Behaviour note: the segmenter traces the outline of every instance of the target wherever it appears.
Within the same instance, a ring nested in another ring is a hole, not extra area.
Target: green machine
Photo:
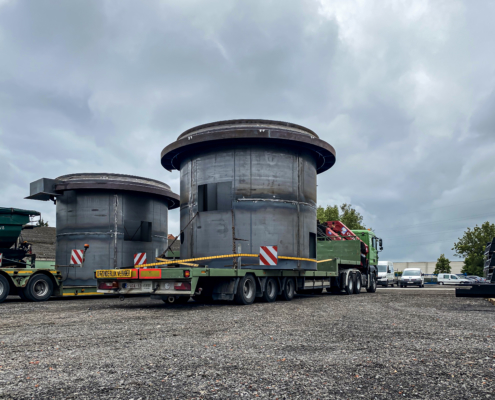
[[[35,225],[29,225],[31,217],[40,216],[39,212],[31,210],[25,210],[13,208],[0,208],[0,303],[4,302],[8,295],[19,295],[23,300],[36,301],[44,301],[53,296],[97,295],[95,288],[83,287],[64,287],[62,274],[55,265],[47,265],[46,261],[36,263],[36,256],[32,251],[32,245],[22,239],[22,230],[27,229],[34,229]],[[85,253],[89,246],[84,246],[82,263],[84,263]],[[78,268],[83,264],[73,266]]]
[[[13,208],[0,208],[0,254],[2,254],[0,261],[0,266],[4,267],[11,266],[16,266],[20,267],[24,266],[35,267],[35,255],[31,253],[31,244],[21,240],[21,233],[23,229],[32,229],[34,225],[27,225],[30,221],[30,217],[36,216],[40,216],[39,212],[31,210],[25,210]],[[31,261],[26,261],[27,258]]]

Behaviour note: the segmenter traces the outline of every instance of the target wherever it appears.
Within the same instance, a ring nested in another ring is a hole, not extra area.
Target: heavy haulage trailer
[[[252,119],[243,119],[209,123],[186,130],[175,141],[164,148],[161,154],[161,164],[166,170],[180,170],[180,260],[165,260],[154,256],[156,262],[137,268],[102,270],[97,271],[98,291],[123,295],[145,292],[167,301],[186,301],[191,297],[199,301],[220,300],[233,300],[241,304],[251,304],[257,296],[273,302],[278,296],[290,301],[295,292],[315,292],[344,290],[349,294],[359,293],[363,285],[372,293],[376,288],[378,240],[371,231],[357,231],[353,233],[337,221],[317,225],[317,175],[330,169],[336,161],[335,149],[310,129],[288,122]],[[275,253],[271,263],[266,258],[272,249]]]
[[[276,256],[277,261],[290,260],[311,262],[316,264],[316,270],[297,270],[278,269],[249,266],[243,267],[242,258],[263,258],[264,253],[256,254],[232,254],[180,260],[166,260],[133,268],[94,271],[98,284],[98,292],[122,296],[138,294],[150,294],[153,299],[161,299],[167,303],[185,303],[191,298],[199,302],[208,302],[216,300],[234,301],[238,304],[245,305],[251,304],[258,298],[268,302],[274,302],[277,298],[288,301],[294,297],[295,293],[312,294],[321,294],[325,288],[327,292],[338,292],[343,291],[348,294],[359,294],[363,287],[372,294],[376,291],[378,253],[381,242],[372,231],[366,230],[354,231],[354,240],[342,235],[328,235],[319,230],[316,259]],[[233,266],[229,268],[208,268],[209,263],[218,260],[232,261]],[[369,249],[366,255],[362,252],[365,248]]]

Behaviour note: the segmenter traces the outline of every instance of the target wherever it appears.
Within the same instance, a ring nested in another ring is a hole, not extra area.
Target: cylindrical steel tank
[[[56,195],[56,217],[57,237],[56,264],[61,267],[65,285],[95,285],[94,270],[116,268],[134,265],[134,254],[146,252],[147,262],[154,262],[156,257],[166,249],[168,230],[168,210],[179,206],[179,196],[171,191],[169,185],[155,180],[127,175],[100,173],[81,173],[61,176],[55,180],[54,188]],[[83,268],[73,267],[62,267],[70,264],[71,253],[72,249],[83,249],[84,244],[90,245]]]
[[[316,240],[317,174],[331,168],[335,162],[335,149],[308,129],[291,123],[262,120],[233,120],[206,124],[187,130],[161,152],[162,164],[167,170],[180,170],[181,230],[186,228],[181,237],[181,258],[188,258],[232,254],[234,246],[237,253],[259,254],[260,246],[278,246],[278,256],[309,258],[316,258]],[[316,262],[278,259],[278,265],[267,268],[316,270]],[[211,267],[233,267],[232,258],[206,262]],[[259,259],[252,257],[243,257],[240,265],[249,268],[259,267]]]

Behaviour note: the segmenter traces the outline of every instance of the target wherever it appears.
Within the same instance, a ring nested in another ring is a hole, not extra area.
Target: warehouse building
[[[394,262],[394,270],[401,272],[408,268],[419,268],[426,274],[433,274],[436,266],[437,261],[426,261],[422,262]],[[464,261],[450,261],[451,273],[455,274],[459,274],[464,265]]]

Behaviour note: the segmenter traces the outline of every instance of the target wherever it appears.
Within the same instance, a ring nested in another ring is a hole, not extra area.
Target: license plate
[[[141,288],[141,284],[139,283],[126,283],[126,288],[133,289],[139,289]]]
[[[129,269],[124,269],[122,270],[97,270],[96,273],[96,278],[122,278],[131,277],[131,272],[133,272]]]
[[[142,290],[145,291],[152,291],[152,283],[150,282],[143,282],[142,285]]]
[[[413,283],[413,281],[409,281],[408,283]]]

